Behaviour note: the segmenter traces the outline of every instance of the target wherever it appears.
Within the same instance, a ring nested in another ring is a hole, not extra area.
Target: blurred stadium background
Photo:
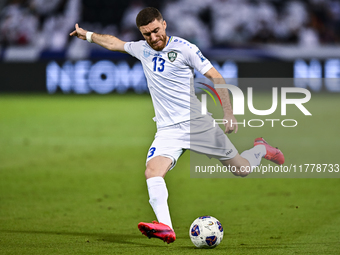
[[[135,26],[135,17],[139,10],[146,6],[154,6],[160,9],[168,23],[168,34],[181,36],[198,45],[202,51],[225,77],[233,78],[242,77],[291,77],[308,79],[295,85],[315,91],[327,90],[334,92],[340,92],[340,85],[335,83],[322,85],[309,82],[308,78],[340,78],[340,0],[296,0],[292,1],[270,0],[170,0],[166,1],[142,0],[113,1],[107,0],[52,0],[47,2],[42,0],[1,0],[0,5],[0,76],[1,80],[0,91],[39,91],[53,93],[60,90],[66,93],[72,92],[84,94],[92,92],[101,93],[124,92],[131,88],[138,93],[147,91],[146,84],[141,65],[129,55],[107,51],[99,46],[68,37],[77,21],[83,28],[100,33],[110,33],[126,41],[143,39]]]

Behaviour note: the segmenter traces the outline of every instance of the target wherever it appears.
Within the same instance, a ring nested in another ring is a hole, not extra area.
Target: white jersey
[[[155,120],[158,128],[168,126],[195,118],[201,115],[201,106],[194,92],[193,84],[191,84],[191,78],[193,78],[193,69],[195,69],[204,75],[207,71],[213,67],[211,63],[204,57],[198,47],[179,37],[170,36],[167,44],[162,51],[156,51],[150,47],[148,43],[144,40],[136,42],[128,42],[123,46],[126,52],[140,60],[142,64],[155,110]]]

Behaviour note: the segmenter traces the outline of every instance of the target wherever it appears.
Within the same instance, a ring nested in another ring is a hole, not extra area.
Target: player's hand
[[[84,40],[86,40],[86,35],[87,31],[81,28],[80,28],[78,24],[75,25],[75,30],[69,34],[71,35],[69,36],[76,36],[81,39]]]
[[[225,125],[225,133],[227,133],[229,134],[233,132],[234,131],[235,131],[235,135],[236,134],[238,130],[238,126],[237,121],[233,114],[231,113],[224,115],[224,119],[228,121],[227,122]]]

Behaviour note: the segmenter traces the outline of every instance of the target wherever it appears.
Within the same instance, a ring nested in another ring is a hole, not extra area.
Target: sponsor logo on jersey
[[[168,57],[171,62],[174,62],[177,57],[177,53],[173,51],[169,52],[168,53]]]
[[[231,149],[230,150],[226,152],[226,156],[227,156],[234,151]]]
[[[144,49],[143,54],[145,58],[148,58],[151,54],[151,52],[146,49]]]
[[[206,59],[203,55],[199,49],[196,53],[198,55],[202,62],[204,62]]]

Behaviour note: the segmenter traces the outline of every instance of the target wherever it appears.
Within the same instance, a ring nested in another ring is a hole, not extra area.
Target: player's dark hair
[[[159,10],[153,7],[149,7],[145,8],[139,12],[136,18],[136,24],[138,28],[142,26],[148,25],[150,23],[157,19],[158,21],[162,21],[163,19],[162,15]]]

